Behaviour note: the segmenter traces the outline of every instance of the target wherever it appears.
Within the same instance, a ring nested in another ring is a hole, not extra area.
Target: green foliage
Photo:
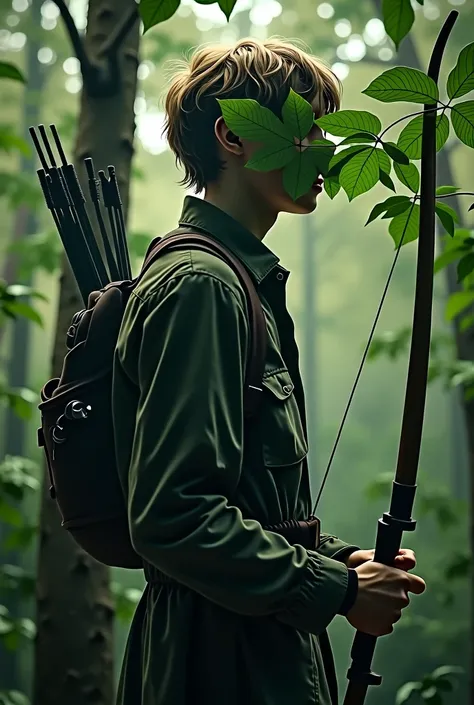
[[[365,142],[366,136],[372,141],[375,135],[378,135],[382,127],[380,119],[372,113],[366,111],[346,110],[341,111],[323,116],[315,120],[316,124],[323,130],[335,136],[352,137],[362,134]]]
[[[124,623],[129,624],[133,617],[137,605],[141,597],[142,593],[140,590],[131,588],[124,588],[120,583],[113,582],[111,585],[111,590],[114,600],[114,609],[116,617]]]
[[[435,209],[436,213],[442,224],[445,229],[449,234],[452,238],[454,235],[455,225],[459,220],[458,216],[456,212],[453,208],[442,202],[436,201]]]
[[[457,136],[463,143],[469,147],[474,148],[474,101],[464,101],[466,102],[459,103],[452,107],[451,112],[451,117],[453,128]]]
[[[413,201],[409,208],[400,214],[395,215],[391,221],[389,228],[389,232],[392,237],[396,248],[418,239],[420,220],[420,206]]]
[[[144,25],[144,32],[160,23],[170,19],[178,9],[180,4],[180,0],[140,0],[139,5],[139,12]],[[216,3],[225,15],[228,21],[229,20],[237,0],[194,0],[199,4],[207,5]]]
[[[395,163],[394,168],[396,174],[399,180],[408,188],[414,193],[418,193],[420,185],[420,175],[418,170],[416,166],[411,163],[406,165]]]
[[[23,420],[30,420],[33,416],[34,407],[38,402],[38,394],[32,390],[27,388],[10,388],[6,386],[0,381],[0,401],[9,407],[17,416]]]
[[[144,27],[144,33],[154,26],[171,18],[179,8],[180,0],[140,0],[139,5],[139,11]]]
[[[451,295],[446,305],[445,314],[446,320],[451,321],[461,314],[463,311],[474,303],[474,291],[460,291]]]
[[[18,81],[23,83],[27,82],[21,72],[17,67],[12,64],[8,62],[0,61],[0,78]]]
[[[20,240],[12,243],[8,248],[8,251],[17,255],[19,261],[18,278],[28,278],[37,272],[42,270],[52,275],[59,270],[62,252],[62,245],[58,237],[57,232],[51,230],[27,235]]]
[[[302,140],[307,136],[312,127],[314,117],[311,105],[294,91],[291,88],[289,95],[282,108],[282,112],[283,124],[289,128],[289,135]]]
[[[45,296],[32,288],[21,285],[7,285],[0,280],[0,317],[7,317],[12,319],[16,319],[20,316],[24,317],[42,326],[42,320],[41,316],[36,309],[29,304],[21,300],[22,297],[31,297],[46,300]]]
[[[324,180],[324,188],[326,193],[331,200],[335,197],[341,188],[337,177],[326,176]]]
[[[19,151],[26,156],[31,155],[31,149],[27,142],[16,134],[13,130],[11,126],[3,125],[0,128],[0,150],[10,153],[13,150]]]
[[[474,246],[474,239],[472,236],[470,231],[466,229],[456,229],[453,238],[443,239],[444,246],[443,251],[436,259],[434,265],[434,272],[435,274],[450,264],[457,261],[466,254],[471,252]]]
[[[6,691],[4,690],[0,690],[0,705],[30,705],[30,701],[27,696],[19,691],[13,690]]]
[[[397,49],[401,41],[408,33],[413,25],[415,16],[410,0],[383,0],[382,7],[382,12],[385,29],[389,37],[393,40]]]
[[[375,205],[370,214],[368,219],[364,225],[367,225],[383,214],[389,212],[393,207],[401,204],[405,205],[406,209],[410,206],[411,200],[406,196],[398,195],[400,196],[392,196],[388,198],[384,201]]]
[[[463,669],[455,666],[445,666],[437,667],[431,674],[425,675],[421,681],[411,682],[405,684],[399,690],[396,697],[396,705],[404,705],[409,702],[415,702],[413,695],[418,702],[428,703],[431,705],[443,705],[443,694],[448,693],[453,691],[456,683],[455,677],[463,673]]]
[[[31,619],[26,618],[14,619],[10,616],[9,612],[5,606],[0,605],[0,640],[5,648],[9,650],[16,650],[20,645],[23,640],[33,640],[36,634],[36,629],[34,624]]]
[[[421,71],[412,68],[404,67],[396,67],[386,71],[374,79],[368,87],[363,93],[382,102],[388,103],[400,101],[427,104],[433,104],[437,103],[439,96],[438,88],[434,81]]]
[[[294,141],[293,125],[286,125],[268,108],[262,106],[254,99],[218,99],[224,120],[228,128],[239,137],[264,143],[269,146],[280,147]]]
[[[283,168],[283,184],[285,189],[292,199],[296,200],[301,196],[308,192],[318,175],[318,168],[313,156],[312,150],[307,149],[299,153]]]
[[[447,195],[454,194],[460,190],[458,187],[450,186],[441,186],[436,189],[436,195]]]
[[[33,208],[37,206],[43,199],[42,193],[40,188],[35,181],[25,174],[19,173],[0,172],[0,197],[6,197],[10,208],[14,209],[22,205],[27,205]]]
[[[374,147],[368,147],[359,152],[353,157],[342,167],[339,178],[339,182],[346,193],[350,202],[357,196],[370,190],[379,180],[379,161]]]
[[[463,48],[459,55],[456,65],[448,76],[447,87],[447,92],[450,100],[461,97],[474,89],[474,42]]]
[[[379,179],[382,184],[394,192],[396,191],[396,189],[393,181],[387,172],[386,172],[380,168],[379,175]]]
[[[420,115],[411,120],[403,129],[398,137],[397,146],[402,151],[411,159],[421,159],[421,152],[423,117]],[[439,114],[436,119],[436,148],[438,152],[443,147],[447,140],[449,135],[449,121],[445,114]]]
[[[319,174],[326,174],[335,148],[333,143],[328,140],[317,140],[307,144],[301,144],[313,126],[313,111],[310,104],[291,90],[282,108],[282,121],[269,108],[261,107],[257,101],[249,99],[230,99],[218,100],[226,125],[239,137],[263,143],[263,147],[257,150],[245,167],[266,171],[283,168],[283,183],[288,194],[295,200],[309,190]]]
[[[15,592],[23,598],[34,596],[36,583],[35,576],[26,572],[23,568],[15,565],[4,564],[0,566],[0,592],[6,592],[8,591]]]
[[[411,164],[408,156],[393,143],[389,142],[382,143],[383,148],[388,155],[392,158],[395,164],[407,165]]]

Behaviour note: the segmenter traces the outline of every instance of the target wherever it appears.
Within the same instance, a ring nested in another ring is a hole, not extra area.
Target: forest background
[[[36,395],[50,373],[59,291],[60,243],[37,186],[34,160],[28,150],[25,129],[30,124],[55,122],[67,149],[71,153],[80,105],[81,74],[56,4],[47,0],[0,0],[0,59],[17,65],[28,77],[28,83],[0,80],[0,127],[6,135],[0,155],[0,277],[8,284],[30,286],[45,298],[31,297],[34,308],[5,309],[0,331],[0,383],[4,405],[0,409],[0,456],[3,475],[18,488],[18,506],[12,507],[3,484],[0,499],[0,606],[0,703],[22,705],[21,697],[34,698],[35,581],[40,498],[37,482],[42,478],[42,458],[36,446]],[[164,92],[175,61],[199,44],[251,36],[262,38],[275,35],[301,39],[341,77],[344,87],[343,108],[374,110],[372,101],[360,93],[377,74],[393,65],[411,65],[416,54],[424,71],[439,28],[453,6],[462,13],[448,46],[441,79],[443,85],[462,47],[473,40],[474,4],[471,0],[425,0],[424,6],[414,3],[416,24],[397,52],[385,32],[375,1],[238,0],[229,23],[217,6],[183,0],[174,17],[141,37],[137,93],[134,104],[136,129],[130,190],[129,235],[136,269],[150,239],[175,227],[183,196],[179,173],[162,137]],[[308,402],[311,476],[314,492],[318,489],[393,255],[393,244],[383,219],[363,228],[372,205],[388,195],[381,185],[350,204],[342,192],[334,202],[322,194],[316,213],[306,217],[281,216],[266,241],[289,270],[289,306],[294,317]],[[400,701],[412,690],[404,684],[418,681],[442,665],[468,670],[470,641],[469,467],[462,390],[453,376],[439,373],[429,386],[416,513],[420,525],[408,544],[417,551],[420,572],[430,585],[425,598],[415,601],[391,637],[378,649],[376,666],[384,675],[384,685],[370,696],[371,705]],[[325,530],[367,548],[373,545],[376,520],[385,508],[396,455],[406,370],[406,331],[411,324],[416,243],[404,246],[378,328],[379,344],[365,369],[319,509]],[[133,608],[143,585],[139,572],[112,570],[112,588],[115,610],[113,653],[116,679]],[[438,371],[449,367],[452,356],[452,323],[446,319],[447,281],[442,271],[435,280],[434,325]],[[472,151],[451,137],[444,148],[455,183],[472,190],[474,175]],[[339,678],[343,684],[353,630],[340,618],[331,627]],[[460,672],[453,694],[434,690],[423,699],[434,704],[468,702],[468,676]],[[407,113],[406,105],[377,105],[376,111],[386,125]],[[87,1],[72,0],[67,4],[80,32],[86,28]],[[463,208],[462,226],[473,227],[473,218]]]

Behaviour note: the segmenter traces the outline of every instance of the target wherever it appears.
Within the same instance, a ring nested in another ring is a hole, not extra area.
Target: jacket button
[[[290,385],[287,385],[283,386],[283,391],[287,394],[289,394],[292,390],[292,386]]]
[[[282,272],[278,272],[276,276],[277,280],[282,281],[284,278],[284,274]]]

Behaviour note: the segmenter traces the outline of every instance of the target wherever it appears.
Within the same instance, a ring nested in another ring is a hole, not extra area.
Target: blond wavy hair
[[[239,41],[230,47],[221,44],[203,46],[196,50],[189,60],[178,62],[168,90],[165,102],[166,118],[164,132],[177,161],[184,169],[185,173],[182,183],[199,191],[217,179],[224,165],[219,158],[214,130],[215,122],[221,114],[217,98],[252,98],[274,111],[278,116],[291,88],[310,102],[316,101],[316,109],[319,116],[340,109],[341,84],[333,72],[320,60],[311,55],[306,49],[295,43],[276,38],[261,41],[251,38]]]

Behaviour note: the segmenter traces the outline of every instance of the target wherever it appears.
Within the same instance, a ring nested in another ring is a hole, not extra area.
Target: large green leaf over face
[[[389,232],[393,239],[397,248],[400,244],[405,245],[417,239],[419,234],[420,216],[420,205],[412,203],[409,209],[405,212],[393,218],[389,227]]]
[[[368,147],[353,156],[343,167],[340,174],[339,179],[340,184],[347,194],[350,202],[356,197],[369,190],[376,184],[379,179],[379,161],[374,147]]]
[[[318,173],[326,176],[329,171],[329,166],[334,155],[335,149],[335,145],[330,140],[323,139],[313,141],[307,149],[311,150],[312,158],[318,169]]]
[[[238,136],[245,139],[264,142],[265,146],[276,145],[282,146],[294,143],[292,131],[280,121],[276,115],[269,109],[261,106],[258,102],[252,99],[218,99],[224,120],[228,128]]]
[[[474,42],[463,48],[459,55],[457,63],[449,75],[447,83],[447,92],[450,99],[458,98],[464,95],[474,89]]]
[[[289,144],[284,143],[282,147],[277,144],[263,147],[256,152],[246,164],[246,168],[253,169],[259,171],[266,172],[282,168],[288,164],[297,155],[296,144]]]
[[[179,8],[180,0],[140,0],[139,5],[139,13],[144,25],[144,32],[148,31],[152,27],[171,18]]]
[[[451,118],[454,130],[458,138],[466,145],[474,149],[474,101],[466,101],[456,104],[452,109]]]
[[[297,156],[283,169],[283,184],[286,191],[294,201],[310,190],[318,175],[318,169],[313,159],[313,155],[309,149],[298,152]]]
[[[421,159],[422,141],[423,116],[421,115],[416,117],[407,124],[401,132],[398,138],[397,145],[410,159]],[[436,119],[436,148],[438,152],[443,147],[449,136],[449,121],[446,115],[440,113]]]
[[[383,0],[382,7],[383,20],[386,32],[396,45],[397,49],[401,41],[409,32],[414,22],[414,12],[410,0]]]
[[[378,100],[388,103],[401,101],[428,104],[434,104],[438,101],[439,93],[438,88],[435,82],[429,77],[421,71],[406,67],[396,67],[386,71],[376,78],[374,80],[363,93]]]
[[[282,116],[285,126],[291,131],[293,136],[303,140],[308,134],[313,126],[314,114],[310,104],[303,98],[291,89],[289,95],[282,108]]]
[[[367,111],[343,110],[335,113],[323,116],[314,121],[323,130],[335,136],[349,137],[362,132],[368,132],[377,135],[380,131],[382,126],[378,117]]]

